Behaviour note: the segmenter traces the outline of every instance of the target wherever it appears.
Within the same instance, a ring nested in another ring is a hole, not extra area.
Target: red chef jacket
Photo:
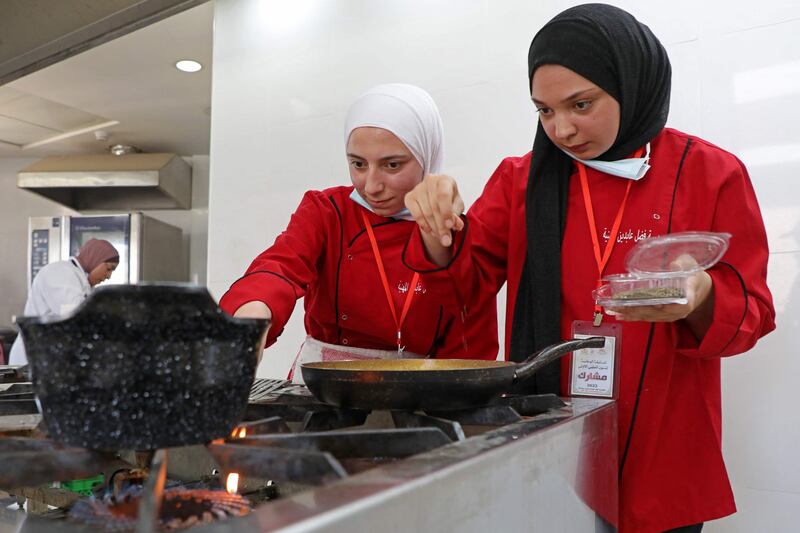
[[[712,231],[732,233],[730,248],[720,262],[708,271],[714,284],[714,322],[700,343],[682,321],[671,323],[622,322],[621,378],[619,399],[620,523],[621,532],[656,532],[719,518],[735,512],[734,500],[722,456],[721,423],[720,358],[744,352],[775,327],[772,297],[766,285],[768,249],[762,218],[747,171],[735,156],[701,139],[666,128],[651,141],[651,170],[632,186],[616,244],[604,274],[625,273],[624,257],[639,239],[683,231]],[[469,212],[467,234],[460,253],[448,270],[462,285],[484,293],[487,287],[497,288],[508,279],[505,343],[507,354],[515,302],[526,252],[525,199],[531,155],[504,159]],[[573,320],[591,320],[593,309],[592,291],[597,285],[597,268],[577,171],[571,175],[565,233],[562,245],[562,336],[569,339]],[[604,248],[628,181],[587,168],[599,240]],[[405,258],[415,269],[429,267],[419,236],[414,236]],[[562,393],[568,393],[568,359],[562,359]]]
[[[396,309],[401,310],[409,290],[416,290],[402,328],[405,349],[416,354],[447,358],[495,359],[498,349],[495,297],[481,297],[481,308],[474,308],[462,296],[445,269],[433,268],[421,275],[416,287],[409,287],[414,272],[401,262],[402,253],[417,225],[413,222],[382,217],[370,212],[349,199],[353,186],[306,192],[284,232],[277,237],[276,242],[254,260],[243,277],[236,281],[220,301],[220,306],[231,314],[247,301],[262,301],[270,307],[273,321],[267,339],[267,346],[271,345],[282,332],[298,298],[304,297],[306,331],[311,337],[326,343],[373,349],[396,350],[396,328],[361,214],[366,212],[374,229]]]

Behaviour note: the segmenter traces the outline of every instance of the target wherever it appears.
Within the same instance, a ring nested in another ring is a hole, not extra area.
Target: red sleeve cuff
[[[272,314],[272,320],[265,347],[272,345],[283,331],[293,311],[297,298],[292,284],[280,275],[272,272],[253,272],[237,280],[223,296],[219,304],[222,309],[231,315],[244,304],[251,301],[260,301],[269,307]]]
[[[714,302],[713,319],[709,328],[702,341],[698,341],[689,327],[683,320],[671,324],[676,345],[676,349],[683,355],[693,357],[717,357],[725,355],[725,350],[733,342],[740,330],[747,311],[748,294],[741,279],[733,268],[718,266],[708,270],[714,284]]]
[[[418,227],[413,231],[404,251],[402,258],[404,264],[410,269],[416,272],[423,273],[430,273],[448,270],[462,254],[468,228],[467,218],[462,214],[462,219],[464,222],[464,227],[462,231],[454,233],[453,251],[453,255],[448,263],[443,266],[439,266],[428,259],[421,231]]]

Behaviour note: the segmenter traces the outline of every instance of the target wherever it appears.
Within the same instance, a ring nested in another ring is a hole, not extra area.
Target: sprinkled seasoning
[[[636,289],[618,292],[614,295],[614,299],[625,300],[654,299],[663,298],[681,298],[685,297],[684,289],[671,287],[654,287],[648,288]]]

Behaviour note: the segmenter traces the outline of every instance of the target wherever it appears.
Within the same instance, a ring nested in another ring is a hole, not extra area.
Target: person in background
[[[347,113],[344,138],[352,185],[307,192],[286,228],[271,247],[260,254],[220,300],[221,308],[237,317],[271,318],[265,346],[273,344],[292,313],[296,300],[304,296],[306,337],[289,377],[301,383],[301,373],[295,370],[301,363],[339,359],[417,357],[474,358],[495,359],[498,347],[495,297],[487,297],[480,308],[470,309],[441,267],[416,274],[401,262],[402,250],[417,227],[404,207],[404,196],[428,174],[440,171],[443,163],[443,128],[438,109],[428,92],[406,83],[374,86],[354,102]]]
[[[43,267],[33,279],[24,310],[24,316],[56,317],[69,313],[87,297],[91,288],[109,279],[119,263],[119,253],[113,245],[106,240],[90,239],[79,250],[78,254],[70,259],[51,263]],[[10,350],[9,365],[25,365],[27,360],[22,336],[18,335]]]
[[[626,272],[624,260],[635,240],[618,237],[627,234],[655,236],[684,231],[728,232],[733,236],[723,261],[688,278],[687,303],[610,309],[604,321],[622,329],[618,402],[619,528],[622,532],[701,531],[704,522],[735,513],[734,501],[721,450],[720,358],[745,352],[775,327],[772,297],[766,283],[768,246],[759,207],[745,166],[734,155],[698,137],[666,127],[672,71],[665,49],[649,29],[624,10],[601,4],[587,4],[567,9],[544,26],[534,37],[528,55],[529,89],[540,118],[531,154],[504,159],[471,209],[459,256],[448,265],[448,271],[467,291],[470,284],[482,291],[508,281],[506,352],[513,361],[560,339],[571,337],[575,321],[585,321],[591,329],[596,309],[592,294],[603,274]],[[419,223],[423,234],[437,235],[441,241],[414,237],[403,260],[418,270],[450,261],[444,250],[451,242],[462,204],[454,178],[430,175],[406,197],[406,204]],[[570,393],[568,357],[537,375],[532,387],[537,392]]]

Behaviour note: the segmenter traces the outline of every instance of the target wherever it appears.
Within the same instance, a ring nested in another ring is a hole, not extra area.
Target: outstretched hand
[[[405,204],[420,227],[424,234],[434,236],[442,246],[447,247],[451,246],[453,241],[452,232],[463,230],[464,223],[460,216],[464,211],[464,204],[455,181],[451,176],[434,174],[427,176],[411,191],[405,195]]]

